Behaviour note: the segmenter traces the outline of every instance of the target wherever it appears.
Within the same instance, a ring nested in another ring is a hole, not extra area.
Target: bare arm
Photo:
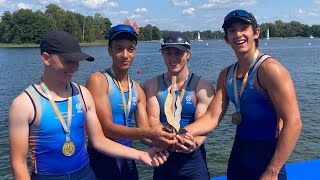
[[[99,72],[95,72],[89,77],[87,81],[86,86],[92,95],[96,107],[97,115],[106,136],[107,137],[117,139],[126,139],[135,140],[140,139],[147,138],[151,136],[151,131],[146,127],[148,126],[147,121],[143,116],[143,107],[145,108],[145,104],[143,105],[143,100],[139,100],[137,104],[138,112],[141,113],[138,118],[139,118],[139,128],[129,127],[113,123],[112,118],[112,112],[110,103],[108,95],[108,84],[105,75]],[[141,93],[141,87],[139,93],[139,97],[145,95]],[[143,97],[140,98],[143,99]]]
[[[201,116],[205,114],[208,107],[214,95],[214,89],[212,85],[207,81],[201,78],[198,83],[196,90],[197,104],[196,103],[195,116],[195,121],[197,121]],[[207,134],[198,135],[193,137],[192,134],[190,136],[188,133],[182,141],[180,137],[178,137],[179,142],[178,147],[179,149],[177,150],[178,152],[189,153],[193,151],[197,148],[197,144],[198,146],[202,145],[207,138]]]
[[[32,103],[26,94],[22,93],[14,100],[11,106],[9,113],[9,133],[10,153],[12,170],[13,178],[17,180],[21,180],[30,179],[30,177],[27,165],[28,147],[29,127],[29,123],[34,115]]]
[[[217,84],[217,91],[215,95],[211,101],[204,115],[199,118],[193,123],[187,126],[186,128],[193,136],[197,136],[207,134],[217,127],[217,126],[222,119],[228,107],[229,101],[225,87],[225,82],[227,70],[227,68],[220,72]]]
[[[102,128],[97,117],[96,113],[93,99],[90,93],[86,88],[82,87],[82,90],[87,107],[86,120],[86,130],[89,139],[95,149],[104,154],[118,158],[124,158],[136,160],[139,160],[152,167],[157,166],[164,163],[169,153],[155,149],[151,149],[147,152],[141,151],[122,145],[111,140],[105,137],[103,133]]]
[[[262,64],[259,69],[259,78],[263,87],[266,89],[276,111],[277,117],[278,118],[283,120],[283,127],[280,135],[278,141],[276,149],[272,159],[269,164],[265,172],[262,176],[262,179],[268,177],[273,174],[277,176],[281,168],[285,163],[289,157],[295,146],[300,134],[302,128],[302,124],[295,92],[293,83],[289,73],[280,63],[273,59],[270,59]]]
[[[157,97],[157,88],[158,90],[157,83],[157,79],[155,76],[155,78],[148,80],[144,83],[144,88],[146,95],[147,102],[147,106],[146,106],[149,123],[152,129],[158,129],[159,135],[157,139],[150,139],[146,142],[149,146],[153,146],[157,147],[166,148],[176,143],[176,140],[174,139],[175,135],[173,134],[168,133],[164,131],[165,127],[160,123],[160,108],[159,103]]]

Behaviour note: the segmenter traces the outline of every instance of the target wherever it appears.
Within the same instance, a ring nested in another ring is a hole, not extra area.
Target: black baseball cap
[[[69,61],[80,61],[85,60],[90,61],[94,61],[93,57],[82,52],[79,44],[73,35],[61,30],[52,30],[44,35],[41,41],[40,46],[41,53],[46,52],[49,54],[57,54]]]
[[[120,25],[117,25],[111,28],[109,32],[109,39],[108,37],[109,45],[111,44],[109,43],[117,37],[124,34],[129,35],[127,36],[131,38],[136,41],[137,41],[138,35],[134,28],[130,25],[122,24],[118,24]]]
[[[244,21],[244,22],[252,24],[255,27],[257,27],[257,22],[254,16],[249,12],[245,10],[235,10],[233,11],[232,11],[225,16],[223,26],[222,24],[222,28],[226,29],[228,27],[233,23],[239,21]]]
[[[176,48],[182,51],[185,51],[190,50],[190,42],[188,38],[181,32],[176,31],[172,31],[165,35],[162,42],[161,43],[161,48],[160,50],[171,47]]]

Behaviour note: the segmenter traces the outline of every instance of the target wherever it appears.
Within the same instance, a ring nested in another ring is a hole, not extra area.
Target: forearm
[[[193,123],[186,126],[185,129],[189,132],[194,136],[200,136],[205,135],[209,133],[218,126],[218,121],[213,121],[211,117],[207,112],[205,115],[204,115],[199,119],[198,119],[194,122]]]
[[[153,141],[150,139],[141,139],[140,141],[145,145],[149,147],[157,147],[157,143]]]
[[[207,138],[207,136],[196,136],[195,138],[194,136],[194,141],[199,145],[197,146],[201,146],[203,143],[204,145],[204,143]]]
[[[147,128],[130,127],[119,125],[111,125],[113,126],[108,126],[108,128],[104,128],[104,133],[108,138],[124,140],[138,140],[148,138],[150,137],[150,130]]]
[[[106,155],[111,156],[117,158],[122,158],[135,160],[139,160],[140,157],[142,153],[142,151],[137,150],[133,148],[129,147],[123,145],[106,138],[101,138],[103,139],[97,139],[92,143],[95,149],[100,152]]]
[[[12,163],[12,171],[13,179],[18,180],[30,180],[30,175],[28,169],[26,161],[24,164]]]
[[[290,125],[284,124],[283,128],[278,140],[276,149],[272,159],[269,164],[267,168],[268,171],[278,174],[280,170],[285,163],[288,159],[294,148],[299,137],[302,127],[301,121],[298,122]]]

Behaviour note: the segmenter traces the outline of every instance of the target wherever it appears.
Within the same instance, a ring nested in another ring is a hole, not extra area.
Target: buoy
[[[267,43],[265,43],[265,46],[267,46]]]
[[[308,44],[311,45],[310,41]]]
[[[208,46],[208,42],[206,45]]]
[[[138,70],[137,73],[140,74],[141,72],[142,71]]]

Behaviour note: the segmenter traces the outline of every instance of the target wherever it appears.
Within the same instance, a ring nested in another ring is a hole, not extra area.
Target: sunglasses
[[[119,25],[112,27],[110,33],[114,33],[120,31],[127,31],[133,33],[137,34],[136,33],[136,32],[134,28],[130,25]]]
[[[252,19],[253,17],[253,15],[251,13],[244,10],[235,10],[233,11],[226,15],[228,16],[225,17],[225,21],[226,20],[232,17],[242,17]]]

